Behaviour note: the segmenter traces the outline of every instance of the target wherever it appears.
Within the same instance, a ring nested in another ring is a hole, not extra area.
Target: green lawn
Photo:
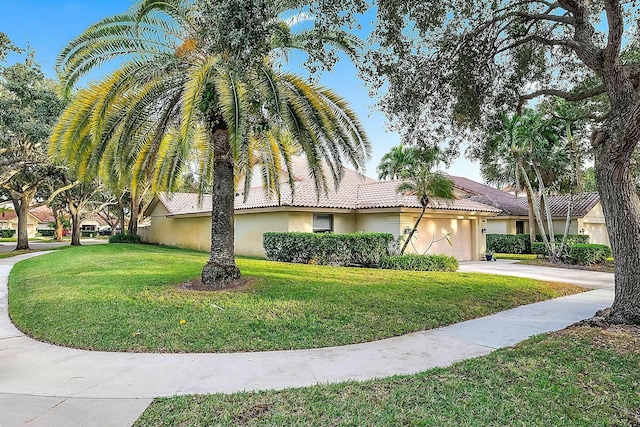
[[[640,422],[640,339],[624,330],[613,331],[585,328],[578,328],[532,338],[512,348],[499,350],[487,356],[458,363],[447,369],[434,369],[421,374],[368,381],[318,386],[274,392],[239,393],[231,395],[187,396],[156,399],[135,424],[135,426],[301,426],[520,426],[585,426],[638,426]]]
[[[536,255],[534,254],[513,254],[499,253],[495,253],[494,256],[495,259],[521,260],[527,260],[536,259]]]
[[[18,263],[12,271],[9,283],[10,314],[16,325],[27,334],[45,341],[73,347],[117,351],[190,352],[224,352],[310,348],[364,342],[432,328],[486,315],[524,304],[581,291],[573,285],[548,283],[529,279],[465,273],[425,273],[278,263],[255,259],[238,259],[239,268],[252,282],[244,289],[221,292],[181,291],[176,284],[198,277],[208,255],[198,252],[143,245],[110,244],[69,248]]]

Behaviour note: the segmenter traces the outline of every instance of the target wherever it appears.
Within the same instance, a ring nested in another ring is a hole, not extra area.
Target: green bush
[[[535,242],[531,244],[531,253],[536,255],[540,257],[544,257],[548,256],[548,253],[547,248],[545,244],[541,242]]]
[[[50,229],[41,229],[43,230],[38,230],[38,233],[43,237],[53,237],[54,235],[54,231],[56,230]]]
[[[97,236],[98,235],[98,231],[81,231],[81,237],[88,237],[92,238]]]
[[[356,233],[350,234],[279,232],[269,232],[263,234],[263,245],[267,259],[285,262],[308,263],[313,262],[325,265],[336,265],[343,266],[352,265],[373,266],[377,265],[381,257],[388,255],[389,245],[393,239],[393,235],[385,233]]]
[[[503,253],[518,254],[531,253],[530,239],[528,234],[517,234],[513,235],[509,234],[486,234],[486,240],[487,250],[496,253]]]
[[[457,270],[459,266],[457,259],[453,256],[441,255],[424,255],[406,254],[404,255],[395,255],[384,257],[380,260],[379,267],[385,269],[419,271],[432,271],[453,272]]]
[[[532,248],[530,241],[529,234],[518,234],[514,235],[506,234],[486,234],[486,240],[487,250],[497,253],[503,253],[524,254],[535,253]],[[577,234],[572,234],[567,236],[566,245],[569,248],[575,244],[584,244],[589,243],[589,235]],[[554,238],[558,243],[563,239],[563,234],[555,234]],[[536,242],[543,242],[542,236],[536,235]]]
[[[15,236],[16,232],[16,230],[2,230],[2,238],[11,238]]]
[[[141,244],[141,239],[139,238],[141,237],[136,234],[125,233],[122,233],[111,236],[109,239],[109,243],[124,243]]]
[[[570,259],[575,263],[580,265],[605,264],[606,259],[612,255],[610,247],[606,245],[596,244],[574,244],[571,248],[569,254]]]

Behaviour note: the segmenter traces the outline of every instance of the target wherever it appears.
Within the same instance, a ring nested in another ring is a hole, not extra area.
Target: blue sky
[[[69,40],[78,35],[90,25],[104,17],[126,11],[133,2],[130,0],[0,0],[0,31],[5,32],[15,44],[25,49],[28,44],[36,51],[36,59],[42,66],[43,71],[50,77],[55,77],[54,67],[57,55]],[[385,116],[374,110],[375,100],[370,97],[362,81],[358,79],[355,69],[348,61],[342,60],[331,73],[324,73],[319,81],[324,85],[331,88],[350,102],[351,106],[359,115],[366,129],[373,146],[372,158],[367,164],[366,174],[375,178],[375,170],[382,156],[393,146],[399,144],[399,135],[385,131]],[[463,176],[482,182],[478,165],[468,161],[461,156],[446,172],[454,175]],[[17,56],[9,56],[8,63],[14,62]]]

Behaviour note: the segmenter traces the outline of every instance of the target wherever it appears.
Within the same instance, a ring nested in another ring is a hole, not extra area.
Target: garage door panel
[[[447,219],[431,219],[425,218],[421,222],[418,228],[418,234],[414,241],[414,245],[417,253],[422,253],[426,250],[433,240],[441,240],[433,243],[427,254],[440,254],[453,255],[459,260],[472,260],[472,243],[471,220]],[[452,244],[450,245],[443,237],[448,234]]]

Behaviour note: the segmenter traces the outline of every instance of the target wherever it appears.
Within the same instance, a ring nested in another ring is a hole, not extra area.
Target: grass
[[[495,259],[519,260],[529,260],[536,259],[536,255],[534,254],[515,254],[499,253],[495,253],[494,256]]]
[[[27,334],[41,340],[72,347],[113,351],[164,352],[229,352],[323,347],[370,341],[441,326],[486,315],[517,306],[581,291],[576,286],[509,277],[466,273],[423,273],[279,263],[256,259],[237,259],[243,275],[253,281],[246,288],[221,292],[182,291],[176,284],[198,277],[208,255],[198,252],[143,245],[110,244],[68,248],[18,263],[11,272],[9,283],[10,314],[15,324]]]
[[[410,426],[638,426],[640,422],[640,378],[637,373],[640,362],[640,339],[626,330],[607,330],[584,328],[575,328],[556,333],[535,337],[512,348],[503,349],[483,357],[461,362],[445,369],[436,369],[415,375],[294,389],[226,395],[188,396],[156,399],[133,426],[280,426]]]

